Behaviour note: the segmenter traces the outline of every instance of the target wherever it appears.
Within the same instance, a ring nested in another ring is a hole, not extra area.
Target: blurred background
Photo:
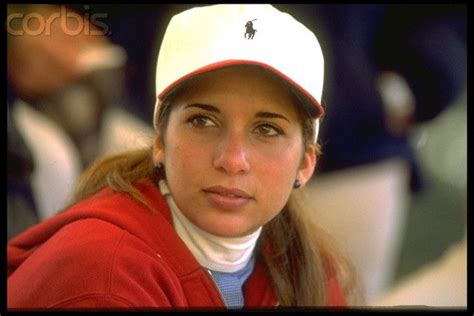
[[[301,193],[315,222],[326,229],[352,260],[358,273],[367,305],[380,306],[416,305],[421,306],[466,307],[467,301],[467,31],[466,4],[383,5],[333,5],[323,4],[301,5],[277,4],[276,8],[289,13],[313,31],[319,39],[326,61],[325,82],[322,102],[327,112],[322,121],[320,136],[323,151],[313,178]],[[7,231],[9,239],[31,226],[55,214],[67,205],[75,182],[80,174],[92,161],[106,154],[150,145],[153,138],[152,118],[155,99],[154,83],[156,59],[166,27],[172,16],[195,5],[22,5],[7,5],[7,72],[8,162]],[[253,27],[258,30],[258,19]],[[283,39],[291,34],[280,34]]]

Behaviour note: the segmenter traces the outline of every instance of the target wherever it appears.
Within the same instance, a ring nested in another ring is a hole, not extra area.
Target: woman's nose
[[[244,136],[237,133],[226,133],[219,141],[215,149],[215,153],[213,159],[213,164],[215,168],[220,169],[231,175],[241,174],[246,173],[249,169],[248,144],[247,144]]]

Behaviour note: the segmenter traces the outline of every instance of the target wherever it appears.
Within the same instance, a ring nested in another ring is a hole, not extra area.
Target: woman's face
[[[234,237],[249,234],[268,222],[282,210],[289,197],[296,179],[304,183],[311,177],[316,161],[314,145],[304,149],[301,123],[290,93],[271,75],[255,68],[247,67],[232,67],[209,72],[197,78],[174,98],[167,128],[163,140],[158,134],[154,149],[154,162],[164,162],[168,186],[178,207],[189,220],[202,229],[212,234],[227,237]]]

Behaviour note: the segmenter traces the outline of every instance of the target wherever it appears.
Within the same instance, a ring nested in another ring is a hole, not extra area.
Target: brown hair
[[[282,211],[263,228],[258,247],[272,279],[276,296],[281,306],[323,306],[327,304],[326,295],[328,274],[332,274],[341,284],[345,297],[349,304],[357,303],[360,298],[354,271],[348,260],[333,246],[329,236],[310,219],[311,215],[305,210],[299,199],[292,196]],[[93,165],[82,175],[73,200],[78,201],[87,197],[107,186],[121,192],[127,192],[138,201],[151,208],[140,194],[134,187],[134,182],[155,178],[155,173],[152,158],[152,147],[141,150],[133,151],[106,158]],[[162,137],[164,137],[171,109],[171,96],[160,105],[156,125]],[[306,115],[300,109],[304,147],[312,145],[313,126],[311,118]],[[318,154],[320,147],[316,145]]]

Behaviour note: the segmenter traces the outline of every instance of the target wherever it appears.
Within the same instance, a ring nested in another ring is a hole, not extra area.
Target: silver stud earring
[[[297,189],[301,187],[301,183],[300,180],[296,179],[293,186],[296,190]]]
[[[156,175],[158,180],[165,180],[166,178],[165,174],[164,165],[164,164],[160,162],[155,165],[155,175]]]

